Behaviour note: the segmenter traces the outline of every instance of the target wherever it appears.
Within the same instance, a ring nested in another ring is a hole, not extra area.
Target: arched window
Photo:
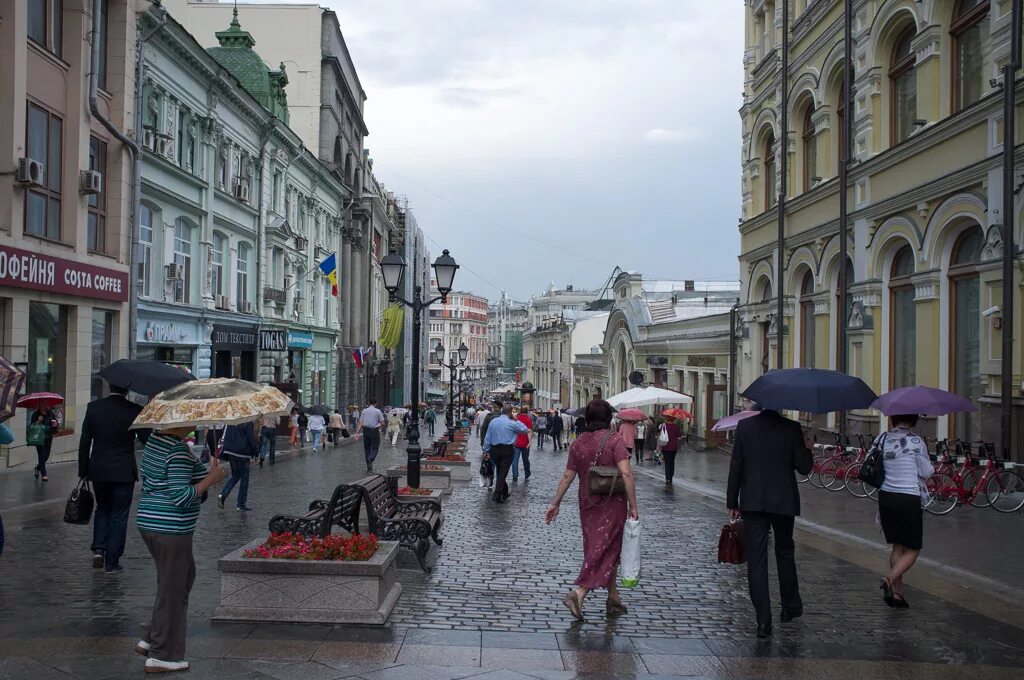
[[[153,229],[154,223],[154,213],[149,206],[142,204],[140,210],[139,257],[136,272],[136,280],[138,287],[138,293],[143,297],[149,297],[151,293],[154,233]]]
[[[211,267],[212,289],[212,294],[216,296],[223,295],[224,287],[224,259],[227,240],[225,236],[218,232],[214,232],[212,243],[212,262]]]
[[[841,311],[842,315],[837,317],[837,324],[848,324],[853,308],[853,297],[849,292],[846,296],[846,306],[844,311],[841,303],[842,301],[840,284],[842,283],[837,274],[835,296],[835,310]],[[845,281],[847,289],[854,284],[854,271],[852,261],[848,257],[845,268],[846,272]],[[837,369],[841,368],[838,364],[842,337],[841,326],[837,325],[835,338],[836,344],[836,349]],[[851,370],[850,361],[850,354],[849,350],[851,345],[847,337],[847,370]]]
[[[813,368],[815,361],[815,344],[816,340],[815,327],[815,306],[813,298],[814,288],[813,274],[808,269],[803,278],[800,294],[800,338],[801,346],[800,367]]]
[[[975,225],[960,235],[953,249],[949,270],[950,286],[953,307],[950,346],[952,350],[952,391],[976,402],[983,393],[981,382],[980,349],[981,299],[979,278],[977,267],[985,237],[980,226]],[[975,441],[980,433],[978,413],[960,413],[953,416],[953,436],[964,441]]]
[[[910,26],[895,40],[889,73],[891,100],[891,136],[893,145],[901,143],[910,137],[917,116],[916,101],[916,75],[915,71],[916,55],[912,47],[912,42],[915,36],[914,26]]]
[[[914,257],[912,248],[907,244],[897,252],[893,260],[889,278],[890,310],[890,389],[911,386],[916,384],[915,354],[916,350],[916,309],[914,299],[914,287],[910,278],[914,271]]]
[[[990,9],[990,0],[960,0],[955,9],[950,31],[953,39],[953,65],[954,111],[961,111],[981,99],[984,85],[982,43],[982,21],[988,16]]]
[[[761,294],[761,302],[766,302],[771,300],[773,296],[772,286],[771,281],[764,277],[764,281]]]
[[[764,169],[763,173],[764,179],[765,201],[764,199],[765,210],[769,209],[775,206],[777,201],[777,188],[776,183],[777,177],[776,173],[775,140],[774,134],[769,132],[765,143],[764,156]]]
[[[174,301],[180,303],[188,303],[192,300],[190,295],[191,271],[191,261],[192,227],[184,218],[178,218],[175,223],[175,232],[173,258],[173,262],[181,267],[181,277],[174,281]]]
[[[846,127],[846,102],[844,96],[844,89],[841,79],[838,90],[836,109],[835,134],[837,142],[836,147],[836,168],[837,176],[840,172],[845,158],[847,142]]]
[[[249,244],[243,242],[238,245],[236,264],[236,308],[242,312],[245,304],[249,299],[249,274],[251,269],[252,249]]]
[[[817,138],[813,118],[815,109],[812,101],[806,108],[803,121],[802,141],[803,145],[803,157],[804,165],[803,169],[804,191],[808,191],[814,186],[817,175]]]

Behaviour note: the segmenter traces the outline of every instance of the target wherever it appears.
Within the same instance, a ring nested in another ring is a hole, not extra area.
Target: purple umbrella
[[[872,407],[880,411],[885,415],[916,414],[921,415],[938,416],[956,412],[973,412],[977,410],[975,405],[968,399],[941,389],[922,386],[911,386],[897,389],[884,394],[872,403]]]
[[[745,410],[722,418],[713,426],[712,431],[717,432],[727,431],[736,429],[739,422],[743,419],[757,415],[760,411]]]

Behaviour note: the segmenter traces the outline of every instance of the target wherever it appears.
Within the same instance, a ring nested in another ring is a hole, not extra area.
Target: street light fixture
[[[414,489],[420,486],[420,464],[422,449],[419,443],[419,411],[420,353],[422,329],[422,311],[437,301],[445,302],[453,287],[454,278],[459,266],[450,255],[448,250],[444,250],[442,256],[438,257],[433,264],[439,295],[433,298],[424,299],[422,286],[414,282],[412,300],[406,300],[397,294],[407,268],[407,264],[402,256],[393,251],[382,258],[380,263],[385,289],[388,290],[390,302],[399,302],[412,310],[413,322],[411,406],[410,423],[408,431],[407,462],[407,484]],[[435,351],[436,356],[443,365],[444,348],[439,344]]]
[[[454,441],[454,385],[456,377],[456,369],[465,364],[465,360],[468,356],[469,350],[463,341],[458,350],[451,350],[450,355],[450,361],[446,363],[444,360],[445,347],[439,342],[435,349],[435,354],[442,367],[448,368],[450,372],[449,379],[449,398],[446,413],[446,424],[449,441]]]

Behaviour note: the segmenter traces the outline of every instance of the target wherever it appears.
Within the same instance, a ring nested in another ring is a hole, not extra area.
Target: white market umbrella
[[[693,403],[693,398],[689,395],[664,388],[652,386],[636,387],[608,398],[608,403],[617,409],[655,405],[684,404],[688,405]]]

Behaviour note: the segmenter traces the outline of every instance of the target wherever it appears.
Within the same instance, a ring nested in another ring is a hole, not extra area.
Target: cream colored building
[[[1009,0],[855,0],[853,23],[853,111],[841,106],[843,55],[843,1],[833,0],[794,1],[791,7],[789,68],[789,131],[779,130],[781,2],[747,0],[742,162],[741,281],[737,386],[740,390],[775,364],[775,349],[781,328],[785,366],[837,366],[837,279],[840,265],[849,271],[848,369],[880,393],[905,385],[924,384],[959,392],[979,405],[979,412],[929,420],[921,426],[927,435],[999,442],[1001,334],[1008,331],[1020,338],[1021,308],[1018,293],[1014,329],[1001,327],[1002,188],[1001,181],[1002,96],[1000,71],[1009,54]],[[848,193],[849,214],[848,263],[839,263],[838,161],[843,118],[852,115],[853,140]],[[778,177],[782,152],[788,154],[783,324],[775,318]],[[851,413],[851,429],[877,431],[882,423],[869,413]],[[1020,343],[1015,346],[1015,424],[1021,427]],[[1021,198],[1012,222],[1020,244]],[[818,425],[835,425],[832,416],[816,419]],[[1021,266],[1014,287],[1019,292]]]

